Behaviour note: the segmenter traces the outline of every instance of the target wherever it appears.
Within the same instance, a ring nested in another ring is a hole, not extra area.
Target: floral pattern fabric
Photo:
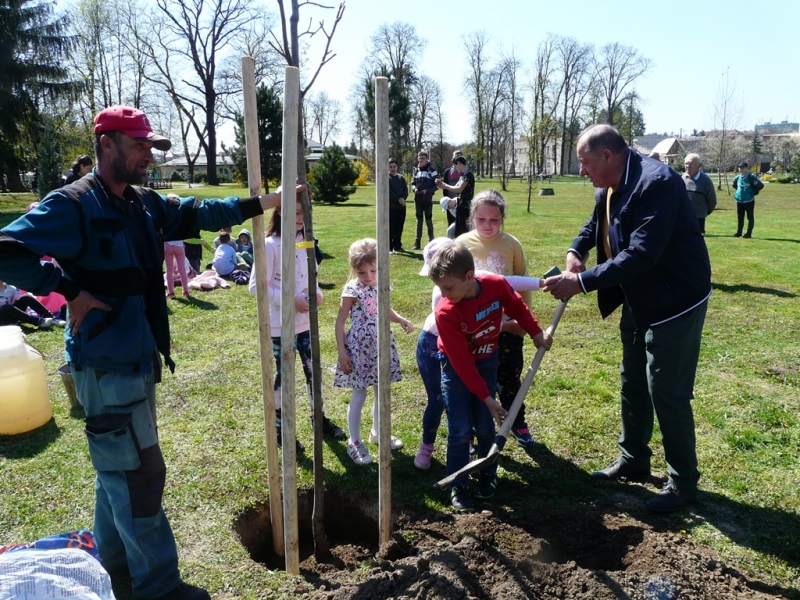
[[[345,348],[353,366],[352,372],[346,375],[338,364],[334,380],[334,387],[356,389],[365,389],[378,383],[377,326],[377,318],[378,300],[376,287],[363,285],[357,280],[351,280],[345,285],[341,297],[356,298],[350,310],[350,326],[345,335]],[[393,336],[390,331],[390,378],[392,382],[402,381],[399,357]]]

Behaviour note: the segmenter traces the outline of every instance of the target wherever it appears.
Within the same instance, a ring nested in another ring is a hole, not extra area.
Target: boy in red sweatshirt
[[[501,424],[506,412],[495,398],[496,376],[498,361],[497,347],[504,313],[515,319],[533,339],[535,346],[550,349],[552,337],[542,330],[528,308],[501,275],[486,274],[476,277],[473,256],[465,245],[458,242],[449,242],[436,252],[429,265],[429,276],[441,290],[442,298],[436,308],[435,317],[439,332],[438,347],[442,355],[442,391],[448,422],[448,440],[446,468],[448,476],[463,468],[469,461],[469,440],[475,431],[479,456],[487,456],[494,439],[495,433],[494,422]],[[468,485],[468,477],[464,476],[451,483],[451,504],[456,510],[469,511],[475,507]],[[480,472],[474,496],[482,499],[491,498],[495,493],[497,464]]]

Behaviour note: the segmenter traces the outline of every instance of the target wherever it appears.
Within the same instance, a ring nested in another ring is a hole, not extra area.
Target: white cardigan
[[[267,284],[269,299],[271,337],[277,337],[281,335],[281,317],[280,313],[281,297],[281,269],[282,265],[281,252],[281,238],[277,236],[268,236],[265,241],[266,253],[266,268]],[[295,248],[295,296],[300,295],[308,296],[308,268],[306,250]],[[296,312],[295,321],[295,335],[309,330],[310,326],[309,314]],[[250,293],[255,296],[257,274],[261,269],[257,262],[253,267],[248,288]],[[305,241],[302,232],[297,234],[296,241]],[[321,295],[319,285],[316,292]]]

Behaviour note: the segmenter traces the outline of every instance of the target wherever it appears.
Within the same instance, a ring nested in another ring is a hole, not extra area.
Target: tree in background
[[[798,147],[791,137],[787,136],[774,136],[770,141],[768,145],[770,151],[773,155],[773,162],[786,170],[789,166],[794,156],[798,151]]]
[[[473,130],[476,147],[475,156],[477,176],[483,177],[485,173],[486,148],[487,144],[486,132],[485,102],[487,83],[487,74],[483,66],[487,63],[487,55],[488,34],[484,31],[477,31],[463,36],[462,41],[470,62],[470,71],[464,82],[464,88],[468,95],[473,114]]]
[[[56,124],[53,118],[48,115],[42,115],[42,131],[37,149],[38,161],[38,177],[37,194],[41,200],[51,191],[61,187],[62,164],[63,160],[62,149],[57,137]]]
[[[260,84],[256,91],[256,97],[261,174],[265,190],[269,193],[269,180],[281,178],[282,126],[282,101],[275,88]],[[248,185],[248,171],[244,122],[244,116],[236,113],[234,130],[235,136],[235,145],[230,151],[230,156],[234,164],[233,168],[236,179],[243,185]]]
[[[340,134],[342,108],[340,102],[330,97],[325,91],[306,97],[303,107],[303,131],[306,139],[316,139],[323,147],[327,146],[329,140],[336,138]]]
[[[795,181],[797,181],[798,174],[800,174],[800,151],[797,151],[793,156],[787,172],[790,172],[794,174]]]
[[[41,107],[63,95],[76,92],[78,86],[70,81],[64,58],[72,40],[66,36],[66,19],[54,17],[52,5],[44,2],[36,3],[26,0],[1,0],[0,5],[0,93],[0,182],[4,176],[11,191],[20,192],[25,190],[19,173],[34,168],[21,160],[25,147],[36,147],[40,142]]]
[[[633,146],[633,139],[638,136],[644,135],[645,129],[644,115],[640,109],[640,100],[638,94],[634,91],[626,95],[619,105],[617,112],[613,119],[619,132],[626,140],[629,146]],[[605,111],[601,111],[600,119],[608,122]]]
[[[762,155],[764,151],[764,142],[762,137],[756,129],[754,132],[751,142],[751,148],[752,158],[751,163],[754,164],[759,163]]]
[[[532,106],[528,121],[528,131],[529,153],[531,174],[535,175],[547,171],[551,175],[553,171],[547,170],[547,148],[555,142],[559,129],[559,121],[556,114],[559,106],[561,87],[554,84],[554,75],[557,64],[556,55],[557,38],[549,34],[538,46],[531,82],[532,94]]]
[[[598,83],[603,94],[608,125],[616,125],[614,118],[627,93],[628,88],[653,65],[653,61],[639,54],[635,48],[614,42],[603,46],[594,60]]]
[[[712,104],[712,119],[714,131],[709,132],[703,145],[702,155],[704,159],[704,163],[717,169],[718,184],[717,189],[722,190],[722,178],[725,177],[727,192],[730,196],[730,186],[728,185],[726,172],[734,163],[731,150],[736,136],[734,131],[740,124],[744,108],[737,96],[735,84],[731,84],[728,70],[723,74],[724,78],[719,84],[716,96]]]
[[[314,200],[333,204],[345,202],[356,190],[354,183],[360,174],[346,157],[342,148],[335,144],[324,149],[323,153],[318,162],[312,167],[311,172],[313,176],[310,183],[312,190],[312,196]]]
[[[186,125],[196,137],[206,156],[209,185],[217,185],[217,114],[226,95],[240,92],[239,88],[223,86],[217,71],[224,52],[233,47],[256,17],[249,0],[155,0],[159,10],[151,15],[146,39],[136,30],[137,40],[144,46],[147,57],[155,71],[145,75],[148,80],[160,85],[172,99]],[[186,159],[191,159],[185,147]]]
[[[560,126],[561,158],[559,169],[559,174],[563,175],[570,172],[573,150],[577,136],[582,128],[579,122],[579,114],[585,99],[591,88],[593,74],[592,67],[592,60],[594,49],[591,44],[584,44],[573,38],[560,36],[556,40],[556,54],[557,68],[561,75],[561,95],[562,103],[559,121]]]
[[[410,156],[416,154],[410,151],[408,142],[410,125],[412,114],[409,98],[399,80],[392,76],[387,67],[382,67],[378,72],[364,81],[365,94],[364,99],[364,111],[368,121],[369,140],[375,140],[375,103],[374,78],[380,76],[389,77],[389,151],[391,156],[406,166]]]

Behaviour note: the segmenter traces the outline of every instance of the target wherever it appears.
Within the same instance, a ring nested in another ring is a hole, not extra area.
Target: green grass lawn
[[[718,210],[707,219],[707,241],[712,261],[714,287],[705,327],[694,401],[701,475],[701,500],[694,510],[656,521],[660,528],[685,532],[698,543],[710,546],[737,568],[800,596],[800,391],[798,331],[800,327],[800,186],[771,184],[758,196],[753,240],[735,239],[736,213],[732,197],[720,192]],[[280,584],[283,576],[252,561],[233,533],[233,522],[244,510],[267,499],[267,484],[255,301],[242,286],[170,301],[174,356],[179,369],[159,387],[160,431],[169,472],[164,503],[177,537],[185,577],[225,597],[260,598]],[[501,459],[501,483],[494,504],[502,511],[537,511],[544,503],[581,506],[619,493],[620,489],[593,486],[582,474],[605,466],[616,457],[620,347],[616,313],[605,322],[599,316],[594,294],[572,299],[526,403],[534,436],[546,444],[548,460],[534,461],[511,441]],[[55,419],[35,432],[0,439],[0,545],[92,525],[93,479],[80,416],[72,413],[56,370],[64,357],[59,331],[30,331],[28,341],[44,353]],[[375,236],[374,187],[365,187],[342,206],[314,205],[315,234],[325,255],[318,274],[326,297],[320,315],[326,413],[344,427],[349,393],[331,386],[336,359],[334,328],[340,290],[348,277],[347,248],[357,238]],[[521,240],[533,275],[563,264],[567,247],[592,210],[592,188],[584,179],[564,178],[551,183],[555,196],[533,198],[531,212],[526,212],[527,194],[519,179],[509,184],[506,230]],[[394,506],[419,512],[448,509],[448,497],[430,486],[444,474],[444,438],[437,444],[434,466],[428,473],[413,468],[426,398],[415,364],[416,333],[407,335],[394,326],[405,379],[393,387],[393,433],[407,444],[392,464]],[[422,263],[420,252],[390,257],[394,308],[420,327],[430,307],[430,282],[417,274]],[[377,499],[378,469],[353,466],[342,444],[324,443],[325,484],[371,501]],[[312,483],[309,412],[298,367],[298,432],[308,451],[299,461],[299,485],[308,489]],[[21,214],[30,199],[0,197],[0,226]],[[534,294],[533,310],[543,323],[549,322],[556,303],[549,295]],[[239,188],[200,188],[185,191],[204,197],[245,193]],[[655,472],[665,471],[658,433],[653,442]],[[413,246],[414,213],[406,219],[405,248]],[[444,234],[445,217],[435,210],[436,234]],[[372,421],[368,407],[363,418],[365,433]],[[478,189],[494,185],[484,179]]]

